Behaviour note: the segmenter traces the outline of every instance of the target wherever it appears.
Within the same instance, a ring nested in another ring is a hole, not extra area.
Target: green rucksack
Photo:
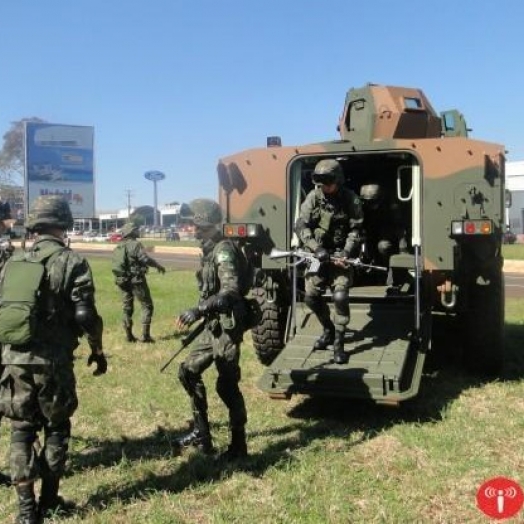
[[[35,257],[34,252],[28,252],[18,256],[13,256],[6,264],[0,276],[0,344],[24,345],[30,342],[36,335],[38,324],[45,311],[47,305],[43,298],[48,296],[45,287],[47,283],[47,262],[61,253],[66,248],[60,247],[55,247]]]

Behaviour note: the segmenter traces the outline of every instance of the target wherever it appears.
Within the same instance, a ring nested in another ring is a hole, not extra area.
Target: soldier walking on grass
[[[123,315],[123,325],[127,342],[138,342],[132,331],[133,325],[134,301],[135,297],[142,307],[142,336],[139,342],[150,343],[155,342],[150,333],[150,329],[154,308],[153,302],[147,281],[146,276],[149,267],[155,267],[160,273],[165,274],[165,268],[159,263],[148,255],[143,246],[138,240],[139,232],[137,227],[130,222],[122,228],[122,239],[113,251],[112,264],[112,271],[115,277],[115,282],[121,291]]]
[[[240,347],[246,327],[245,323],[247,314],[244,295],[249,287],[246,260],[239,246],[231,240],[224,239],[220,225],[222,218],[219,205],[212,200],[198,199],[189,204],[196,229],[196,238],[200,240],[202,249],[201,268],[197,273],[200,295],[198,306],[187,310],[177,318],[178,328],[189,326],[202,318],[206,328],[195,341],[189,354],[179,369],[179,378],[190,398],[194,425],[192,431],[178,440],[181,447],[193,445],[207,455],[214,452],[208,417],[208,408],[206,390],[202,377],[203,372],[214,362],[218,372],[216,387],[217,393],[228,409],[231,439],[228,449],[220,456],[227,461],[247,457],[247,449],[245,427],[247,420],[245,401],[239,387],[241,377],[240,360]]]
[[[32,247],[21,255],[15,255],[7,262],[0,276],[0,338],[4,368],[0,381],[0,412],[11,421],[10,467],[12,480],[18,496],[19,513],[16,522],[20,524],[31,524],[41,521],[46,515],[66,509],[68,505],[58,494],[60,480],[64,472],[71,433],[71,418],[78,405],[72,355],[79,342],[79,337],[85,334],[91,350],[87,363],[97,365],[93,375],[103,375],[108,369],[102,346],[103,325],[95,304],[95,290],[91,270],[87,260],[64,245],[64,234],[73,224],[73,217],[66,201],[56,196],[37,197],[31,207],[26,225],[27,229],[37,235]],[[39,476],[42,480],[38,505],[35,496],[35,482]],[[24,307],[31,303],[31,296],[37,296],[28,315],[24,317]],[[42,447],[38,445],[38,434],[43,431]],[[39,274],[32,267],[37,267],[41,277],[33,280],[32,276]]]

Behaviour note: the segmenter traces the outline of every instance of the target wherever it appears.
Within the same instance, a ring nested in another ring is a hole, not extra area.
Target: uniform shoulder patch
[[[215,256],[216,258],[216,262],[219,263],[231,262],[234,261],[235,255],[234,251],[229,244],[224,243],[218,250]]]

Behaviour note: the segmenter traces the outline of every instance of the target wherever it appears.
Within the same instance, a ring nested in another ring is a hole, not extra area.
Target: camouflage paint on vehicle
[[[456,109],[438,115],[420,89],[370,85],[348,91],[338,126],[340,139],[308,145],[251,149],[221,159],[218,166],[219,200],[227,224],[258,224],[259,235],[250,240],[255,262],[261,273],[259,295],[281,305],[270,316],[278,315],[282,339],[283,355],[296,337],[297,329],[289,323],[290,291],[290,272],[281,262],[268,257],[272,248],[289,249],[296,245],[293,228],[300,204],[307,192],[310,174],[316,162],[323,158],[336,158],[341,162],[349,186],[356,190],[367,181],[378,179],[394,193],[403,210],[410,239],[410,255],[392,257],[390,266],[404,268],[416,273],[413,297],[415,318],[410,337],[417,340],[415,351],[422,356],[431,346],[431,319],[437,311],[463,325],[465,354],[470,364],[479,350],[482,371],[498,370],[502,362],[503,295],[501,241],[504,228],[504,145],[470,139],[464,118]],[[491,351],[473,331],[479,317],[497,326],[492,329],[486,327],[482,337],[495,347]],[[375,391],[370,397],[386,402],[398,396],[398,391],[383,396]],[[305,392],[315,395],[315,388],[295,388],[290,378],[290,392]],[[419,389],[412,376],[405,387],[414,395]],[[348,397],[357,396],[361,384],[355,388],[348,387]],[[483,299],[490,304],[482,309],[473,303]],[[279,337],[272,335],[266,340],[278,345]],[[374,328],[379,334],[386,327],[377,323]],[[452,224],[463,227],[462,232],[452,231]],[[269,372],[279,375],[279,371],[273,367]],[[276,347],[273,355],[279,354],[281,347]],[[468,227],[476,234],[465,234]],[[391,368],[392,375],[402,370]],[[335,388],[332,394],[344,394]]]

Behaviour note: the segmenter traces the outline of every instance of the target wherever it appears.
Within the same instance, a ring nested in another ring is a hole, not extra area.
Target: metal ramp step
[[[261,388],[271,393],[282,392],[355,397],[381,399],[400,391],[403,386],[403,376],[411,367],[409,362],[411,341],[414,324],[413,302],[397,303],[377,302],[352,304],[350,325],[345,338],[345,350],[349,357],[347,364],[334,364],[332,347],[322,351],[313,351],[312,346],[323,330],[318,321],[305,306],[300,305],[297,311],[297,325],[296,336],[288,342],[285,348],[266,371],[261,380]]]

